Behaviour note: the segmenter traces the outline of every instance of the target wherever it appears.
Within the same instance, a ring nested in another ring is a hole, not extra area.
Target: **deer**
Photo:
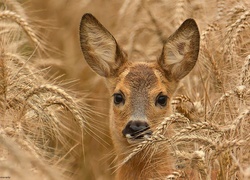
[[[110,94],[109,128],[111,137],[117,158],[117,164],[121,163],[126,156],[126,152],[130,151],[133,144],[137,144],[150,137],[155,130],[157,124],[161,122],[163,118],[171,114],[171,101],[178,87],[180,80],[184,78],[194,67],[198,58],[200,37],[199,30],[195,20],[190,18],[184,21],[180,26],[170,37],[166,39],[159,57],[151,61],[141,61],[129,60],[127,55],[110,32],[91,14],[88,13],[83,15],[80,24],[80,45],[84,58],[91,69],[100,76],[105,78],[108,90]],[[140,153],[120,167],[116,172],[115,179],[127,180],[136,179],[153,179],[157,177],[163,177],[171,172],[174,167],[174,159],[170,156],[170,152],[161,152],[152,155],[150,163],[148,163],[146,158]],[[165,157],[164,161],[167,166],[157,165],[157,159]]]

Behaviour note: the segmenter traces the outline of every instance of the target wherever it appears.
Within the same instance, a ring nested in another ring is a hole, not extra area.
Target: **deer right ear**
[[[175,33],[168,38],[163,48],[161,57],[158,59],[158,63],[162,68],[165,72],[166,77],[170,79],[171,80],[178,81],[188,74],[193,68],[196,63],[198,57],[199,49],[199,45],[200,37],[198,28],[196,22],[192,19],[187,19],[178,29]]]
[[[84,14],[81,20],[80,27],[80,38],[81,48],[85,59],[89,65],[95,72],[104,77],[110,77],[115,76],[116,71],[120,66],[126,62],[126,56],[124,52],[120,49],[114,37],[109,32],[93,15],[89,14]]]

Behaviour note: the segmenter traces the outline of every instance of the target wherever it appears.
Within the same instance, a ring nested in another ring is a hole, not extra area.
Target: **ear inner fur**
[[[158,60],[159,65],[161,66],[165,73],[166,77],[170,80],[178,81],[188,74],[191,71],[195,64],[198,57],[199,49],[199,44],[200,38],[199,31],[197,25],[193,19],[187,19],[172,36],[169,37],[163,47],[161,56]]]
[[[102,76],[107,77],[115,76],[116,72],[119,67],[126,62],[126,55],[121,49],[117,43],[115,39],[110,33],[93,15],[89,14],[85,14],[81,19],[80,30],[80,38],[81,48],[86,61],[93,70],[97,73]]]

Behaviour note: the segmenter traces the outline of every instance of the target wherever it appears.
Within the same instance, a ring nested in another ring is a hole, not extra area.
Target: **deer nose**
[[[140,137],[146,134],[142,132],[148,131],[146,133],[147,135],[151,135],[152,133],[153,132],[149,130],[150,128],[147,122],[143,121],[139,121],[135,120],[137,121],[129,121],[126,126],[123,130],[122,132],[125,137],[129,136],[131,137],[138,138],[142,138]]]

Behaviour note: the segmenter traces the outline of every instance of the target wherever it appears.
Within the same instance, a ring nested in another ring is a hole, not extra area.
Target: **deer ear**
[[[158,59],[158,63],[165,72],[165,74],[168,79],[178,81],[188,74],[193,68],[197,60],[199,51],[199,45],[200,37],[198,28],[196,22],[192,19],[187,19],[177,30],[173,35],[168,38],[163,48],[161,57]]]
[[[124,52],[120,49],[114,37],[109,32],[93,15],[89,14],[84,14],[81,20],[80,27],[80,39],[81,47],[84,57],[86,61],[93,70],[100,75],[105,77],[109,77],[114,76],[117,70],[122,64],[126,62],[126,56]]]

